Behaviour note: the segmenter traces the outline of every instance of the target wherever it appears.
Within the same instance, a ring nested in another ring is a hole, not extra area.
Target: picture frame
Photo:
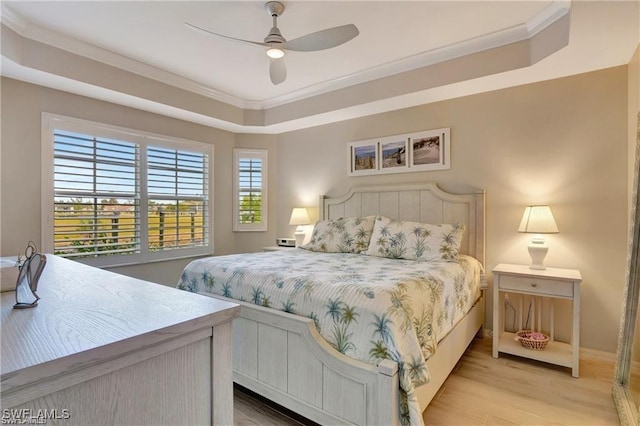
[[[365,141],[354,142],[349,144],[349,176],[368,175],[377,173],[379,169],[379,144],[377,140],[369,140]]]
[[[450,128],[435,129],[414,134],[409,137],[409,168],[413,171],[424,171],[450,169]]]
[[[405,171],[408,167],[409,161],[408,138],[404,136],[398,136],[381,139],[379,142],[379,151],[380,163],[379,172],[384,173],[397,173]]]
[[[348,176],[354,176],[397,173],[442,170],[451,169],[450,152],[450,128],[441,128],[413,133],[390,136],[374,139],[352,142],[348,144]]]

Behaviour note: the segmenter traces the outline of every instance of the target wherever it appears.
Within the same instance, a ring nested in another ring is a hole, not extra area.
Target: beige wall
[[[549,236],[550,251],[546,262],[549,266],[577,268],[583,272],[582,346],[611,352],[615,351],[625,264],[628,181],[628,91],[627,66],[592,73],[476,95],[279,135],[239,135],[8,79],[2,79],[1,214],[1,255],[15,255],[28,239],[40,240],[40,118],[43,111],[215,144],[215,254],[258,250],[265,245],[272,245],[276,236],[292,236],[295,228],[288,225],[289,211],[294,206],[317,206],[319,194],[340,195],[352,186],[385,182],[437,181],[447,190],[467,189],[469,184],[487,190],[487,270],[501,262],[528,263],[527,236],[516,231],[524,206],[531,203],[550,203],[561,233]],[[346,176],[346,145],[351,141],[442,127],[451,127],[452,145],[452,169],[443,171],[350,178]],[[232,147],[269,148],[269,232],[236,234],[231,231]],[[116,269],[121,273],[167,284],[174,284],[186,260]],[[20,185],[12,180],[20,176]]]
[[[1,173],[1,231],[0,256],[15,256],[31,240],[39,242],[41,238],[41,177],[40,173],[41,113],[47,112],[160,134],[214,144],[214,248],[216,254],[227,254],[273,244],[275,236],[275,221],[271,224],[269,232],[249,232],[238,238],[232,230],[232,151],[237,137],[239,146],[250,144],[254,147],[266,148],[275,150],[269,156],[274,171],[278,169],[274,138],[260,138],[255,147],[250,137],[244,137],[208,127],[166,117],[6,78],[2,78],[2,117],[0,169]],[[117,268],[112,270],[140,278],[169,285],[177,283],[181,271],[188,259]]]
[[[582,347],[615,352],[626,256],[627,196],[627,66],[461,98],[279,135],[278,141],[279,163],[279,210],[285,212],[295,205],[316,206],[319,194],[340,195],[355,185],[420,181],[437,181],[446,189],[462,189],[469,184],[486,190],[487,271],[500,262],[529,263],[526,247],[529,236],[516,232],[525,206],[532,203],[548,203],[554,212],[560,232],[548,237],[550,249],[546,262],[548,266],[580,269],[584,279],[582,290]],[[346,177],[347,142],[441,127],[451,127],[452,169],[444,171],[358,177]],[[278,231],[293,233],[284,214],[278,218]]]

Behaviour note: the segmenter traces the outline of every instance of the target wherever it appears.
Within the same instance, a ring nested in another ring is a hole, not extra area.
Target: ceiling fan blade
[[[193,29],[197,30],[206,34],[224,38],[235,41],[260,46],[269,46],[268,44],[260,42],[256,42],[232,37],[220,34],[204,29],[192,24],[185,22],[185,25]]]
[[[287,71],[285,63],[283,58],[276,59],[270,59],[270,77],[271,81],[275,86],[285,81],[287,76]]]
[[[351,24],[335,27],[323,30],[294,39],[281,44],[281,48],[294,51],[315,51],[327,49],[335,47],[347,42],[358,35],[359,31],[355,25]]]

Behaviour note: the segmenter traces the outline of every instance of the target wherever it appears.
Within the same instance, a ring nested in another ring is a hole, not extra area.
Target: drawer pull
[[[531,287],[535,287],[533,288],[537,287],[537,283],[531,283]]]

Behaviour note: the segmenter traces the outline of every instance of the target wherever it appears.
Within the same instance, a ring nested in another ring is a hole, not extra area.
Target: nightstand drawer
[[[549,279],[543,279],[535,277],[521,277],[502,275],[499,280],[499,289],[503,291],[513,290],[513,291],[530,293],[544,295],[573,298],[573,284],[572,282]]]

